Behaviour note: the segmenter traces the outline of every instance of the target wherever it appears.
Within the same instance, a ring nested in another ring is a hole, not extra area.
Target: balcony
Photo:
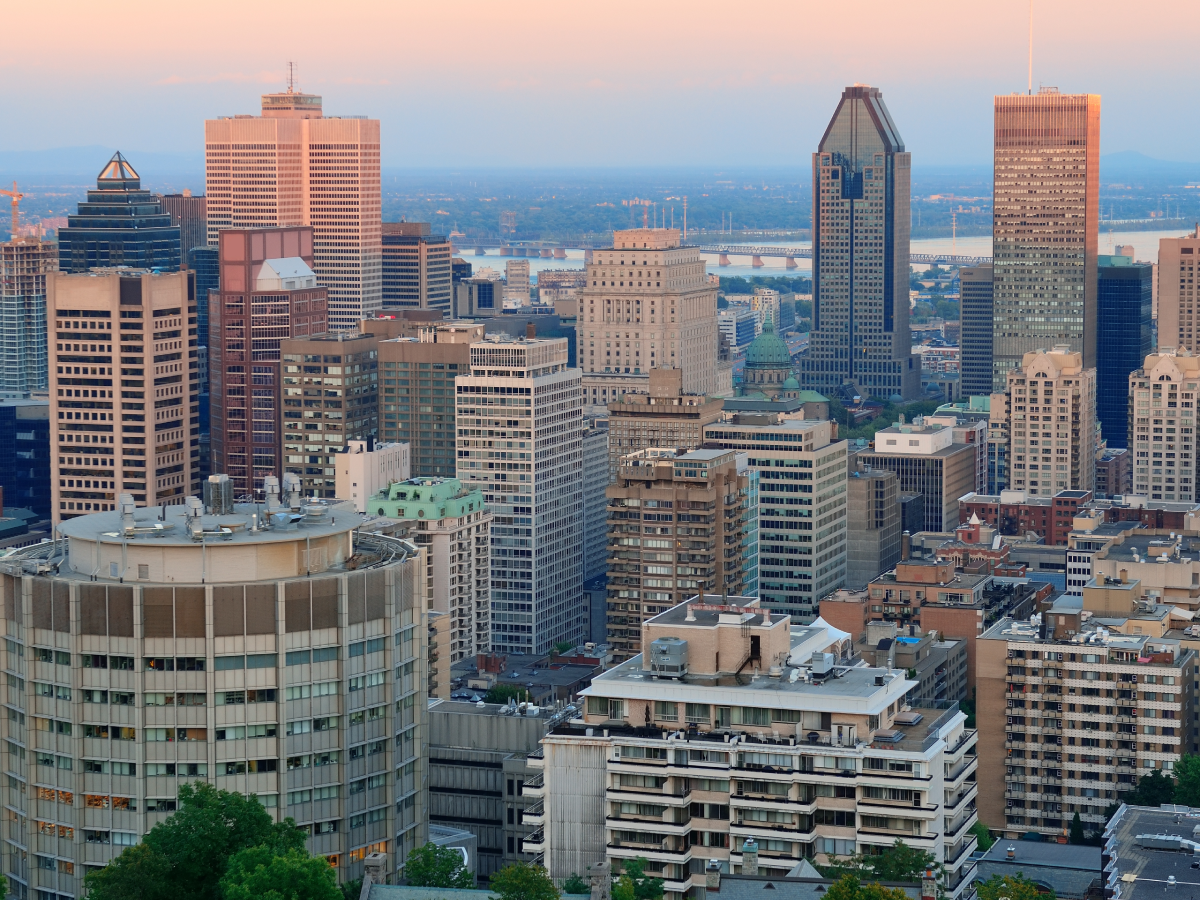
[[[523,824],[540,828],[545,824],[544,803],[543,799],[538,799],[537,802],[525,808],[522,814],[522,818]]]
[[[540,771],[537,775],[530,778],[524,782],[522,789],[525,796],[537,797],[540,798],[544,796],[544,776]]]
[[[522,844],[522,852],[527,853],[541,854],[545,852],[545,840],[543,831],[540,829],[523,839]]]

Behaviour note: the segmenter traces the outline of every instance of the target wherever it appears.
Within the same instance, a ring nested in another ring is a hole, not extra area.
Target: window
[[[287,666],[306,664],[310,663],[311,659],[311,650],[298,650],[296,651],[290,651],[286,653],[285,661]]]
[[[678,722],[678,717],[677,705],[675,702],[663,701],[655,701],[655,707],[654,712],[656,720],[670,722]]]
[[[274,668],[277,664],[277,654],[251,654],[246,656],[246,669],[265,668]]]
[[[330,647],[316,648],[312,649],[312,663],[337,660],[339,647],[335,646]]]
[[[218,671],[237,670],[245,668],[245,656],[223,656],[214,658],[214,669]]]

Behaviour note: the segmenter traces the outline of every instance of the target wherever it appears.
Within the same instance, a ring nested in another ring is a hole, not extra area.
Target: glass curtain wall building
[[[1100,256],[1097,283],[1097,416],[1100,421],[1102,436],[1110,448],[1128,448],[1128,390],[1130,374],[1142,368],[1144,360],[1152,353],[1152,321],[1153,266],[1148,263],[1135,263],[1127,256]]]
[[[991,265],[960,268],[961,350],[961,389],[964,397],[990,395],[992,391],[993,271]]]

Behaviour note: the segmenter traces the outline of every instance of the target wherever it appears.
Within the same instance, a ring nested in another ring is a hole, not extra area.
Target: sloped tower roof
[[[140,188],[140,176],[128,161],[117,151],[97,177],[97,186],[101,189],[110,188],[118,188],[135,189]]]

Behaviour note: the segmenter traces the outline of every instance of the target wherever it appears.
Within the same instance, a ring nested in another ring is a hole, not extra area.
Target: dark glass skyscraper
[[[88,191],[87,200],[78,204],[78,213],[68,217],[68,226],[59,230],[59,270],[80,274],[93,268],[122,266],[151,269],[163,272],[179,271],[181,261],[181,232],[179,226],[173,226],[158,197],[141,187],[139,175],[118,151],[97,177],[97,189]]]
[[[961,388],[964,396],[991,395],[993,386],[992,357],[993,329],[993,281],[991,265],[960,268],[960,293],[961,327],[960,347],[961,359]]]
[[[1098,256],[1097,301],[1097,417],[1101,423],[1101,434],[1111,448],[1128,448],[1129,375],[1141,368],[1152,351],[1151,334],[1153,267],[1150,263],[1136,263],[1128,256]]]
[[[802,363],[805,385],[830,395],[917,398],[920,393],[920,363],[912,358],[908,295],[911,159],[877,88],[857,86],[847,88],[813,158],[813,324],[807,357]]]

